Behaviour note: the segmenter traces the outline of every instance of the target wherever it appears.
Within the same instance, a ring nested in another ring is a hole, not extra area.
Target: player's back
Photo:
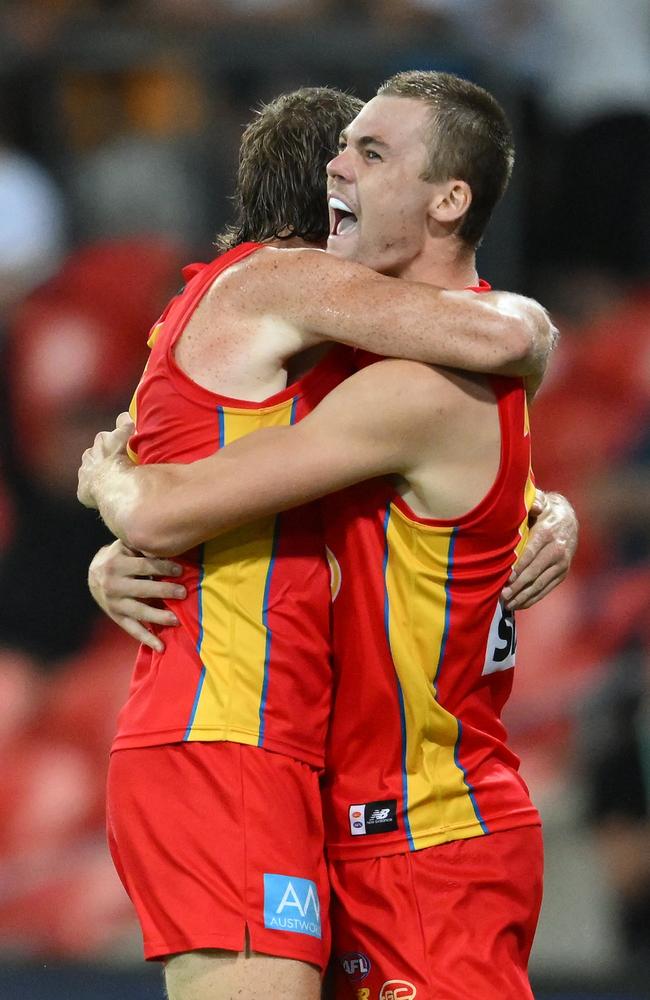
[[[129,697],[120,717],[115,748],[150,745],[189,740],[225,740],[257,745],[321,766],[330,700],[329,614],[329,575],[324,556],[319,507],[311,505],[231,531],[180,557],[187,600],[171,605],[181,625],[164,629],[165,650],[160,655],[146,647],[140,648]],[[184,271],[188,284],[169,305],[152,331],[152,354],[134,398],[135,433],[129,447],[138,462],[189,462],[203,457],[257,429],[292,424],[311,410],[350,371],[346,349],[333,348],[315,367],[289,386],[279,364],[272,378],[283,387],[261,399],[236,399],[192,379],[178,362],[177,349],[184,330],[196,341],[202,338],[201,328],[187,326],[226,269],[236,267],[261,248],[259,244],[244,244],[208,265],[197,265]],[[249,356],[250,381],[258,390],[272,366],[267,357],[257,370]],[[228,340],[232,352],[251,350],[234,329]],[[217,385],[217,363],[202,381]]]
[[[335,698],[330,732],[325,799],[330,857],[349,859],[406,851],[513,827],[540,823],[518,772],[518,760],[508,747],[500,713],[511,689],[515,649],[514,620],[500,603],[500,594],[527,534],[527,515],[534,495],[525,396],[521,380],[490,378],[486,384],[493,396],[489,408],[495,431],[486,430],[484,440],[496,439],[491,481],[466,515],[440,518],[418,516],[389,480],[365,482],[325,502],[326,537],[336,581],[333,611]],[[480,390],[470,387],[465,410],[474,410],[474,425],[440,444],[443,463],[432,468],[442,475],[477,434],[475,415],[481,413]],[[441,482],[437,495],[446,498],[449,484]]]

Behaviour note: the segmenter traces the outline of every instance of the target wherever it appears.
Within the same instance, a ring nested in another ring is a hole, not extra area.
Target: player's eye
[[[374,160],[381,161],[382,157],[374,150],[370,149],[366,149],[365,152],[366,159],[370,160]]]

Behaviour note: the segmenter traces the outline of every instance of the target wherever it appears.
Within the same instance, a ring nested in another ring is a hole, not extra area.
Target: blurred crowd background
[[[515,128],[518,152],[514,181],[480,253],[480,273],[494,285],[535,295],[552,311],[563,337],[533,413],[535,475],[542,486],[568,494],[581,517],[581,546],[570,578],[538,608],[520,615],[517,679],[507,722],[547,828],[547,897],[532,963],[538,996],[650,996],[650,276],[650,7],[646,0],[293,0],[4,0],[0,6],[0,874],[0,995],[25,998],[159,996],[158,979],[141,974],[139,936],[128,901],[113,871],[103,838],[104,778],[116,714],[125,695],[134,651],[132,642],[99,614],[86,589],[87,563],[106,536],[97,516],[75,503],[76,472],[81,452],[127,403],[146,357],[146,335],[190,259],[211,259],[214,234],[227,222],[240,132],[259,101],[304,84],[329,84],[369,98],[383,79],[400,69],[435,68],[456,72],[489,87],[506,106]]]

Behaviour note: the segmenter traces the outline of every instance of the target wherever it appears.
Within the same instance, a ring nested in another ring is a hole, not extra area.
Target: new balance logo
[[[349,815],[350,833],[354,836],[361,836],[396,831],[398,827],[397,814],[397,800],[384,800],[352,805],[349,808]]]

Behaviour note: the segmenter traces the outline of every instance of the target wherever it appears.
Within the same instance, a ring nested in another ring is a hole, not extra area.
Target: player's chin
[[[327,243],[327,252],[332,255],[342,259],[356,259],[356,255],[358,244],[357,240],[351,239],[349,235],[341,236],[343,235],[330,234]]]

